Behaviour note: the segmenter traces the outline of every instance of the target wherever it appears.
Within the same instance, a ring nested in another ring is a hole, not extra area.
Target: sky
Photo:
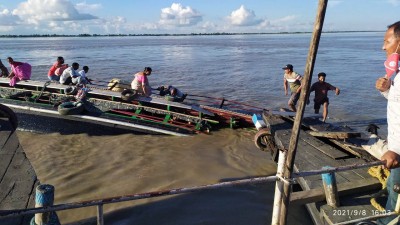
[[[223,32],[234,33],[240,33],[263,32],[267,33],[284,32],[312,32],[314,25],[319,0],[179,0],[57,0],[1,0],[0,5],[0,35],[57,34],[75,35],[80,34],[175,34]],[[324,23],[323,31],[384,31],[388,25],[399,20],[400,0],[329,0]]]

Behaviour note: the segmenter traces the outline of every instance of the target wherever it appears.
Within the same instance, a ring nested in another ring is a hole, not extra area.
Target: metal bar
[[[291,178],[304,177],[315,175],[319,175],[324,173],[337,172],[350,170],[355,169],[370,167],[381,165],[385,165],[385,161],[373,161],[375,162],[371,162],[362,164],[356,164],[338,167],[327,168],[316,170],[312,170],[303,172],[293,173]]]
[[[269,176],[265,177],[252,178],[234,181],[225,182],[207,185],[193,187],[172,189],[168,190],[160,191],[149,192],[137,194],[94,200],[54,205],[50,207],[31,208],[14,210],[0,210],[0,217],[9,217],[25,215],[54,211],[58,211],[63,210],[79,208],[104,204],[116,203],[121,202],[142,199],[161,196],[172,195],[195,192],[204,190],[219,189],[217,188],[228,187],[246,184],[254,184],[268,182],[272,182],[276,181],[277,177],[275,176]]]
[[[161,196],[172,195],[195,192],[204,190],[208,190],[246,184],[254,184],[268,182],[273,182],[279,179],[279,176],[267,176],[265,177],[252,178],[239,180],[199,186],[166,190],[135,194],[123,196],[118,196],[105,199],[92,200],[80,202],[68,203],[55,205],[47,207],[43,207],[11,210],[0,210],[0,217],[10,217],[55,211],[71,209],[115,203]],[[333,168],[294,173],[292,177],[294,178],[321,174],[329,172],[337,172],[379,165],[385,164],[381,161],[377,161],[375,162],[361,164],[357,164]]]
[[[103,204],[99,204],[97,207],[97,225],[104,225],[103,207]]]

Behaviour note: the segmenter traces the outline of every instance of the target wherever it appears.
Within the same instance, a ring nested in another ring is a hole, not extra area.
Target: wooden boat
[[[103,86],[88,85],[83,103],[84,111],[77,113],[61,113],[60,108],[66,102],[76,102],[77,94],[72,92],[81,89],[74,86],[63,85],[54,82],[34,81],[20,81],[13,87],[9,87],[9,80],[5,78],[0,78],[0,103],[11,108],[18,114],[20,128],[24,129],[47,132],[55,131],[65,133],[71,129],[71,133],[79,133],[82,129],[89,134],[95,132],[114,134],[128,130],[134,132],[143,133],[176,135],[180,136],[198,133],[207,133],[215,129],[227,127],[235,128],[240,127],[253,127],[251,117],[253,113],[261,111],[263,109],[221,98],[195,95],[188,95],[184,102],[176,102],[167,97],[154,94],[150,97],[138,96],[128,100],[119,92],[109,90]],[[104,130],[104,126],[113,128]]]

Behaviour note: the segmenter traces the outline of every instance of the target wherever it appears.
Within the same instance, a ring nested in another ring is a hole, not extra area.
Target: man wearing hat
[[[291,92],[291,96],[288,102],[289,109],[295,112],[296,112],[296,105],[298,100],[300,96],[300,92],[302,87],[302,82],[301,84],[302,77],[301,75],[293,71],[293,65],[289,64],[286,65],[286,66],[282,68],[285,71],[284,76],[284,85],[285,95],[288,95],[288,84],[289,84]]]

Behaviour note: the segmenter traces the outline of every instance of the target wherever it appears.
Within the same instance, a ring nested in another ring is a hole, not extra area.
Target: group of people
[[[10,86],[14,87],[16,83],[21,80],[29,80],[31,77],[31,66],[29,63],[23,62],[14,61],[13,57],[8,57],[7,60],[11,68],[11,72],[8,71],[8,70],[0,60],[0,67],[1,77],[6,77],[10,79]]]
[[[80,65],[76,62],[73,62],[71,66],[70,66],[64,62],[64,58],[60,56],[59,56],[56,61],[51,67],[48,72],[48,79],[51,81],[57,81],[61,84],[69,85],[72,84],[76,85],[77,84],[81,84],[85,85],[89,83],[90,85],[92,80],[87,77],[86,76],[89,70],[89,66],[84,66],[83,65],[82,70],[78,71]]]
[[[390,169],[390,174],[386,184],[388,194],[385,209],[387,213],[394,212],[396,204],[398,200],[398,193],[393,189],[395,184],[400,185],[400,94],[400,70],[399,66],[400,52],[400,20],[388,26],[384,36],[384,40],[382,48],[386,53],[387,59],[385,63],[386,71],[387,72],[384,76],[377,79],[375,87],[387,100],[387,114],[388,130],[386,146],[381,148],[388,149],[381,154],[380,159],[384,164],[384,168]],[[314,105],[315,113],[318,113],[321,105],[324,105],[323,120],[325,122],[328,112],[329,101],[327,94],[329,90],[334,90],[338,96],[340,92],[339,89],[325,82],[326,73],[318,73],[318,81],[311,86],[310,92],[315,91]],[[299,98],[302,86],[301,80],[301,76],[297,73],[293,71],[293,66],[289,64],[282,68],[285,70],[284,79],[284,86],[286,96],[288,83],[292,93],[288,104],[292,111],[296,111],[296,104]],[[393,215],[388,217],[381,218],[376,221],[378,225],[395,224],[400,224],[398,216]],[[389,71],[387,65],[392,65]],[[391,73],[395,74],[391,80]]]
[[[92,80],[86,77],[89,70],[89,66],[83,66],[82,70],[78,72],[79,64],[75,62],[70,66],[64,63],[64,57],[59,56],[56,61],[51,67],[48,72],[48,79],[52,81],[57,81],[63,84],[84,84],[91,83]],[[16,83],[21,80],[29,80],[31,77],[31,66],[29,63],[23,62],[14,61],[12,57],[8,57],[7,60],[11,68],[11,73],[7,68],[0,59],[0,73],[1,77],[5,77],[10,78],[10,86],[14,87]]]
[[[329,103],[328,92],[330,90],[335,91],[335,94],[338,95],[340,94],[340,89],[326,82],[325,81],[326,77],[326,73],[320,72],[318,75],[318,81],[312,84],[310,89],[310,93],[315,91],[314,106],[314,110],[315,114],[319,114],[321,106],[323,106],[323,116],[322,121],[325,122],[327,118],[328,112],[328,107]],[[288,85],[291,92],[291,96],[288,102],[289,109],[296,112],[296,105],[299,99],[301,90],[303,86],[302,81],[302,76],[293,70],[293,65],[289,64],[282,68],[285,72],[284,73],[284,87],[285,95],[288,95]],[[309,104],[309,101],[306,102]]]

